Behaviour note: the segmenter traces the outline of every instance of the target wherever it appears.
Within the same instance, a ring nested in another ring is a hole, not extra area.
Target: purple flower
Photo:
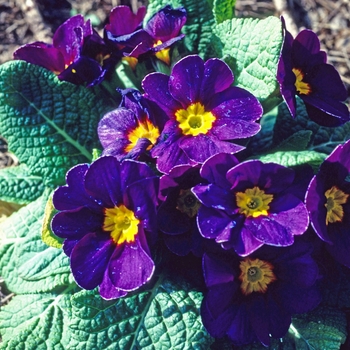
[[[292,315],[309,311],[317,306],[321,299],[316,283],[319,276],[317,264],[311,257],[312,245],[298,240],[291,246],[282,248],[270,247],[262,247],[251,255],[245,258],[238,258],[229,252],[224,252],[219,255],[203,255],[203,267],[205,280],[208,290],[202,302],[201,313],[204,326],[213,337],[220,338],[226,335],[236,345],[243,345],[257,340],[267,347],[270,343],[270,337],[279,338],[285,336],[291,323]]]
[[[284,41],[278,68],[277,79],[280,85],[281,93],[285,101],[292,116],[295,117],[296,113],[296,95],[300,97],[304,102],[310,119],[323,126],[338,126],[350,120],[349,111],[346,105],[342,103],[347,97],[347,92],[336,69],[331,65],[326,63],[327,58],[325,52],[320,50],[320,43],[316,34],[310,30],[302,30],[294,40],[292,36],[285,28],[285,24],[282,18],[284,34]]]
[[[321,165],[318,174],[315,175],[311,181],[306,196],[306,206],[309,212],[311,224],[318,236],[324,241],[328,243],[326,246],[333,257],[339,262],[350,268],[350,234],[349,230],[350,226],[350,184],[349,180],[350,166],[350,140],[342,145],[337,146]]]
[[[52,71],[62,80],[68,81],[75,84],[82,84],[86,83],[90,85],[95,84],[105,72],[101,67],[101,63],[105,57],[111,54],[104,45],[102,38],[93,29],[89,20],[85,23],[82,15],[76,15],[65,22],[58,28],[54,35],[52,44],[48,44],[41,42],[36,42],[24,45],[17,49],[14,53],[14,59],[20,59],[43,67]],[[84,53],[82,53],[83,47],[87,42],[89,49],[85,48]],[[95,44],[91,45],[92,41]]]
[[[142,85],[147,97],[157,103],[167,114],[169,119],[164,128],[159,143],[151,150],[152,156],[157,158],[157,167],[161,172],[168,173],[172,167],[182,164],[191,165],[202,163],[211,156],[220,152],[229,153],[235,153],[245,148],[228,141],[249,137],[257,133],[260,129],[260,125],[254,122],[262,116],[262,107],[256,98],[248,92],[240,88],[231,86],[234,78],[231,70],[224,62],[218,59],[210,59],[205,62],[197,55],[191,55],[182,59],[174,65],[170,76],[160,73],[151,73],[144,78]]]
[[[67,185],[59,187],[54,193],[53,200],[54,206],[59,212],[54,217],[51,224],[53,232],[58,236],[64,239],[63,249],[70,258],[71,270],[78,285],[85,289],[92,289],[98,286],[102,297],[108,299],[121,297],[147,283],[153,275],[154,269],[154,263],[150,255],[149,244],[153,244],[156,238],[156,211],[158,179],[146,164],[130,160],[119,163],[115,157],[107,156],[98,159],[90,165],[86,164],[78,165],[71,169],[67,174]]]
[[[309,222],[308,214],[303,201],[294,195],[295,188],[293,183],[295,176],[294,170],[273,163],[263,163],[258,160],[246,161],[237,165],[228,163],[220,154],[211,158],[202,165],[201,176],[208,181],[209,185],[198,185],[193,188],[193,192],[202,204],[198,212],[198,223],[200,232],[204,237],[213,239],[225,249],[234,248],[237,254],[244,256],[249,255],[264,244],[276,246],[288,246],[294,243],[294,236],[303,234],[307,229]]]
[[[158,227],[164,234],[164,240],[168,248],[176,254],[181,256],[189,254],[191,252],[197,256],[201,256],[205,245],[208,240],[204,239],[200,234],[196,223],[197,213],[201,204],[194,195],[191,190],[192,187],[204,181],[200,176],[198,166],[193,167],[184,165],[175,167],[170,171],[169,175],[163,175],[160,179],[160,193],[159,197],[163,201],[158,208]]]
[[[151,149],[157,141],[167,119],[166,114],[152,101],[142,96],[139,91],[132,89],[120,90],[122,97],[122,102],[118,108],[106,114],[99,123],[98,130],[99,139],[104,148],[103,155],[111,155],[115,156],[120,160],[126,158],[137,159]]]

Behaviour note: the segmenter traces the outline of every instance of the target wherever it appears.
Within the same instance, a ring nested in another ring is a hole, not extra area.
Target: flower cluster
[[[63,250],[70,259],[72,273],[78,285],[85,289],[97,288],[104,299],[120,298],[148,283],[155,275],[156,261],[154,251],[159,249],[181,257],[190,255],[201,260],[205,287],[201,311],[204,327],[216,338],[227,336],[236,346],[256,341],[268,346],[271,338],[281,338],[287,333],[293,315],[311,310],[321,302],[318,284],[320,272],[313,254],[313,246],[304,234],[310,231],[339,263],[349,267],[350,228],[350,141],[341,144],[326,158],[315,175],[309,167],[293,167],[246,157],[244,152],[252,137],[260,132],[264,112],[260,100],[251,92],[235,85],[235,77],[228,64],[216,57],[204,59],[195,53],[186,53],[174,60],[170,50],[185,36],[180,32],[186,21],[186,9],[165,6],[143,24],[146,11],[142,6],[135,15],[127,6],[118,6],[112,10],[102,38],[81,15],[74,16],[58,29],[51,44],[35,43],[19,48],[13,56],[49,69],[57,74],[60,79],[89,87],[103,81],[121,59],[126,60],[133,66],[149,59],[161,60],[170,72],[148,71],[140,82],[140,89],[114,86],[121,96],[118,107],[105,114],[99,122],[97,133],[102,148],[101,155],[90,164],[78,164],[67,173],[65,184],[54,191],[53,203],[57,211],[51,223],[53,234],[64,239]],[[346,91],[336,70],[327,63],[316,34],[306,29],[294,39],[286,29],[282,18],[283,41],[276,79],[280,85],[281,93],[292,116],[296,117],[296,95],[303,100],[310,119],[323,126],[339,126],[350,120],[348,109],[344,103]]]

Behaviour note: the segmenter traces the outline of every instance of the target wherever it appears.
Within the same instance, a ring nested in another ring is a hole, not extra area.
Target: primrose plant
[[[100,34],[80,13],[70,18],[56,30],[51,43],[35,42],[21,46],[12,54],[15,59],[0,66],[0,134],[6,138],[10,149],[20,160],[19,166],[0,169],[1,201],[18,204],[22,207],[0,223],[0,271],[7,293],[14,293],[11,301],[0,310],[1,349],[247,349],[340,349],[347,340],[350,281],[350,116],[346,101],[348,94],[336,69],[329,63],[316,34],[306,28],[293,39],[282,18],[270,16],[264,19],[236,18],[233,0],[206,1],[182,0],[170,3],[153,0],[134,14],[128,6],[117,6],[110,11],[108,22]]]

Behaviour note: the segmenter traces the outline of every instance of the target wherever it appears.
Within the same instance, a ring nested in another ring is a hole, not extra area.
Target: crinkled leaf
[[[255,95],[262,103],[266,112],[278,104],[281,100],[278,83],[276,79],[277,65],[282,44],[282,30],[281,21],[276,17],[271,16],[263,20],[248,18],[235,18],[231,20],[227,20],[214,26],[213,31],[215,37],[212,43],[219,58],[223,58],[229,65],[233,71],[235,78],[234,84],[238,86],[246,89]]]
[[[213,340],[203,327],[199,312],[202,296],[200,292],[191,290],[187,284],[175,282],[165,279],[161,276],[152,289],[136,293],[114,301],[104,301],[96,291],[82,291],[72,296],[73,317],[69,326],[73,330],[72,342],[77,350],[89,350],[102,349],[107,350],[128,349],[132,350],[139,349],[146,350],[155,349],[159,350],[178,349],[208,349]]]
[[[0,314],[0,325],[2,340],[3,341],[0,345],[0,349],[5,350],[13,350],[17,349],[28,350],[49,349],[62,350],[66,350],[71,337],[71,332],[68,326],[71,312],[70,299],[73,287],[71,286],[64,290],[59,294],[53,293],[16,295],[7,306],[2,307]]]
[[[274,134],[273,138],[275,144],[279,144],[294,134],[301,131],[311,131],[312,133],[307,149],[330,154],[336,146],[350,139],[350,122],[338,127],[323,127],[312,121],[310,119],[307,114],[304,103],[301,99],[297,98],[297,114],[295,119],[292,118],[285,103],[284,103],[279,106],[279,110],[274,129]]]
[[[40,235],[45,206],[48,198],[48,194],[46,191],[43,195],[35,201],[22,208],[0,224],[0,274],[5,280],[8,289],[17,294],[44,292],[48,292],[60,287],[73,283],[73,279],[69,267],[69,260],[62,250],[47,246],[41,239]]]
[[[173,0],[169,1],[163,0],[150,0],[147,10],[147,14],[145,18],[145,22],[155,13],[163,7],[170,4],[174,8],[182,6],[187,10],[187,20],[181,32],[185,35],[184,41],[185,45],[190,52],[199,54],[204,59],[212,55],[212,47],[211,43],[212,35],[212,27],[215,22],[211,6],[206,0]]]
[[[27,204],[36,199],[44,192],[45,186],[40,176],[30,175],[28,167],[24,164],[20,164],[19,166],[11,167],[7,167],[0,170],[0,199],[4,201],[16,203],[21,204]]]
[[[347,326],[346,315],[340,310],[328,307],[320,307],[306,314],[299,315],[293,319],[289,332],[293,336],[297,350],[321,349],[334,350],[338,350],[345,341],[347,334]]]
[[[309,143],[312,135],[312,131],[308,130],[301,130],[297,132],[288,137],[287,139],[282,141],[279,145],[274,148],[273,151],[302,151],[306,150]]]
[[[327,155],[325,154],[314,151],[292,151],[286,152],[281,151],[277,152],[255,157],[266,163],[273,162],[282,165],[286,167],[295,167],[299,165],[308,164],[315,170],[317,170],[320,164],[323,162]]]
[[[55,74],[41,67],[22,61],[10,61],[0,66],[0,134],[6,138],[10,149],[14,152],[21,162],[26,164],[31,175],[41,177],[46,185],[56,186],[65,182],[65,175],[68,169],[77,164],[90,161],[92,149],[98,145],[97,128],[98,122],[108,107],[87,88],[59,80]]]
[[[213,10],[215,21],[217,24],[221,23],[226,20],[229,20],[233,18],[235,14],[235,6],[236,0],[214,0],[213,3]]]

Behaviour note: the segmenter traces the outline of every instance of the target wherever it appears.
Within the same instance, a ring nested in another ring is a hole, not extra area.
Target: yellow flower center
[[[137,62],[138,64],[138,59],[134,57],[128,56],[124,56],[123,58],[122,56],[122,61],[124,61],[128,63],[132,70],[135,70],[136,68]]]
[[[255,292],[265,293],[268,285],[277,279],[273,271],[273,265],[270,263],[262,260],[246,258],[240,262],[240,267],[241,273],[239,277],[241,281],[241,290],[244,295],[248,295]]]
[[[119,245],[125,242],[129,243],[135,241],[135,237],[138,232],[138,225],[140,221],[135,217],[134,212],[126,208],[123,204],[113,208],[105,208],[104,213],[105,216],[103,224],[103,230],[109,232],[112,239],[117,245]]]
[[[200,134],[206,134],[212,127],[213,123],[216,119],[214,115],[210,112],[206,112],[203,105],[198,102],[192,104],[186,109],[180,109],[176,111],[175,116],[179,124],[179,127],[184,135],[189,135],[196,136]]]
[[[137,127],[129,132],[127,136],[128,139],[130,143],[125,147],[125,152],[130,152],[136,145],[139,139],[144,138],[148,139],[151,143],[152,144],[148,146],[147,150],[151,149],[152,147],[156,142],[160,134],[159,129],[155,126],[146,118],[144,122],[139,122]]]
[[[243,214],[247,216],[257,217],[261,215],[268,215],[268,211],[270,208],[268,204],[273,200],[273,194],[266,194],[262,189],[261,191],[256,185],[253,189],[248,189],[244,192],[236,192],[236,203],[239,208],[239,213]]]
[[[170,65],[170,47],[168,48],[166,48],[155,53],[155,55],[158,59],[162,61],[168,65]],[[154,43],[153,47],[156,47],[162,44],[163,42],[160,40],[159,40],[155,43]]]
[[[325,192],[325,196],[327,200],[325,206],[327,210],[326,219],[326,226],[330,223],[341,222],[343,218],[344,214],[343,207],[341,205],[346,203],[349,196],[350,195],[345,193],[337,187],[333,186]]]
[[[299,94],[303,94],[308,95],[312,92],[311,86],[303,81],[304,77],[304,74],[300,69],[294,68],[292,70],[296,78],[295,85],[296,89]]]
[[[177,204],[176,209],[177,209],[181,212],[186,214],[191,218],[192,218],[197,214],[201,204],[196,198],[190,189],[185,190],[181,189],[177,200]]]

